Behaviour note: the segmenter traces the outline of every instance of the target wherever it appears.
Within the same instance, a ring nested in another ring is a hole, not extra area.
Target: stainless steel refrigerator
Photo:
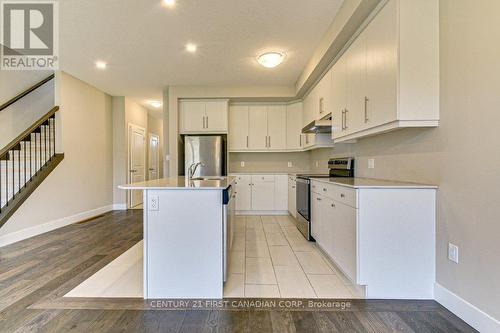
[[[189,167],[195,163],[201,162],[203,164],[199,166],[193,176],[195,177],[210,176],[224,176],[226,172],[225,167],[226,156],[225,149],[225,141],[223,136],[184,136],[184,165],[185,175],[187,175]]]

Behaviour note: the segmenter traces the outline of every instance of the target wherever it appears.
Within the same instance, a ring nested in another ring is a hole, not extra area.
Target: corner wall
[[[103,212],[111,209],[112,199],[112,179],[113,175],[112,144],[112,124],[111,97],[103,92],[88,84],[75,78],[67,73],[62,72],[57,74],[56,88],[58,92],[60,111],[61,140],[64,148],[65,158],[26,201],[0,230],[0,246],[50,230]]]

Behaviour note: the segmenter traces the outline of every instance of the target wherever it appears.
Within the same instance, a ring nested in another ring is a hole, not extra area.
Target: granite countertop
[[[311,179],[315,181],[337,185],[342,186],[353,188],[402,188],[425,189],[436,189],[439,187],[436,185],[407,182],[393,181],[368,178],[342,178],[338,177],[324,178],[316,178],[312,177]]]
[[[223,190],[228,188],[236,179],[235,177],[229,176],[221,180],[188,180],[183,176],[179,177],[172,177],[129,184],[117,186],[121,189],[132,190]]]

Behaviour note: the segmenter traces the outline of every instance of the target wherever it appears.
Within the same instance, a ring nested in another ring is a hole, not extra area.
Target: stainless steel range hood
[[[302,133],[307,134],[332,133],[332,118],[331,113],[318,120],[313,121],[307,125],[302,129]]]

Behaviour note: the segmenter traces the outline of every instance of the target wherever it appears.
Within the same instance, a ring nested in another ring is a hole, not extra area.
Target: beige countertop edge
[[[201,180],[189,181],[189,185],[186,185],[185,177],[174,177],[135,183],[122,185],[118,186],[118,188],[126,190],[223,190],[228,188],[237,178],[230,176],[223,180]]]
[[[427,184],[423,184],[408,182],[394,181],[377,179],[367,178],[317,178],[311,177],[312,180],[329,184],[337,185],[351,188],[368,189],[372,188],[385,189],[396,189],[400,188],[417,189],[438,189],[438,185]]]

